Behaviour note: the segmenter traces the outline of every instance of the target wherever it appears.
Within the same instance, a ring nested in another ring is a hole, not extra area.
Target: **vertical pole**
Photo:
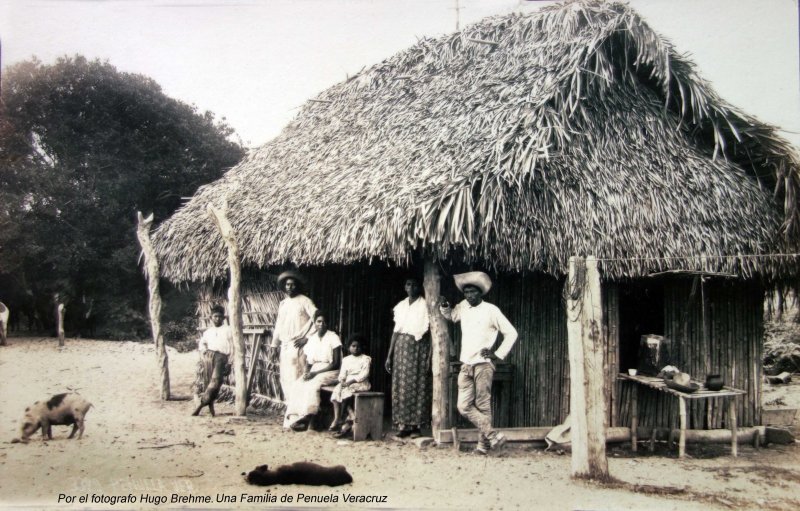
[[[168,358],[163,337],[160,331],[160,318],[162,304],[160,295],[159,282],[160,271],[158,261],[150,237],[150,230],[154,218],[153,213],[145,219],[141,212],[137,212],[137,238],[144,254],[145,274],[148,282],[149,302],[149,310],[152,338],[155,345],[161,383],[160,388],[161,400],[169,400],[171,395]]]
[[[631,399],[631,448],[633,452],[637,452],[638,446],[638,397],[639,385],[635,382],[631,381],[630,384],[632,396]]]
[[[730,427],[732,440],[731,443],[731,452],[733,457],[738,457],[738,436],[737,413],[737,409],[736,402],[737,396],[733,396],[729,398],[729,411],[728,409]],[[757,431],[755,435],[759,435]]]
[[[230,280],[228,292],[228,314],[234,342],[233,364],[235,383],[235,404],[236,414],[240,416],[246,416],[247,398],[247,386],[245,368],[245,349],[243,332],[242,308],[240,287],[241,283],[241,267],[238,243],[236,233],[227,217],[227,201],[219,209],[208,203],[207,211],[223,239],[228,250],[228,261],[230,276]]]
[[[59,348],[65,346],[65,332],[64,327],[65,305],[61,302],[59,293],[56,293],[53,295],[55,306],[57,329],[57,334]]]
[[[596,258],[590,256],[585,260],[572,256],[569,262],[567,313],[568,347],[570,366],[570,413],[572,420],[572,476],[591,479],[605,479],[609,477],[606,453],[606,439],[605,430],[607,418],[604,390],[602,316],[600,281]]]
[[[685,455],[686,437],[687,421],[687,417],[686,402],[683,396],[678,396],[679,408],[680,429],[679,434],[679,458],[683,458]]]
[[[0,346],[4,346],[7,345],[7,334],[8,324],[10,316],[10,310],[0,301]]]
[[[448,392],[449,347],[451,342],[447,323],[439,311],[440,292],[441,288],[440,275],[437,264],[431,256],[426,256],[424,264],[424,277],[423,282],[430,321],[433,380],[432,415],[432,424],[433,436],[438,440],[440,431],[449,427],[448,413],[450,406]]]

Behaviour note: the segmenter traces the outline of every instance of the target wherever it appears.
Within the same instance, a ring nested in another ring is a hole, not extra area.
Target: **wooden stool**
[[[353,441],[364,441],[368,436],[373,440],[381,440],[383,431],[384,392],[375,392],[367,391],[355,393],[355,417],[353,425]]]

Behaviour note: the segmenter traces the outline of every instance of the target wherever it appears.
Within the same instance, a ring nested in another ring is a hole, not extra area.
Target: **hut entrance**
[[[664,335],[665,331],[664,298],[664,287],[662,282],[649,280],[644,282],[633,282],[620,286],[619,297],[619,353],[620,369],[633,368],[638,367],[638,349],[641,336],[649,334]]]

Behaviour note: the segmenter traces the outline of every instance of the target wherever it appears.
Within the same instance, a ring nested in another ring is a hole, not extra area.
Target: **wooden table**
[[[637,432],[638,424],[638,392],[640,386],[648,387],[677,397],[680,424],[679,443],[679,458],[685,457],[685,452],[687,421],[687,411],[686,400],[698,400],[714,398],[724,398],[728,400],[728,428],[731,432],[731,453],[735,458],[738,454],[738,441],[737,414],[736,401],[739,396],[745,394],[745,391],[725,386],[721,391],[713,391],[706,389],[702,383],[694,381],[692,383],[699,384],[701,388],[695,392],[691,393],[682,392],[668,387],[662,378],[640,375],[632,376],[624,373],[619,375],[619,379],[627,381],[634,385],[631,404],[631,443],[632,451],[637,451],[638,436]]]

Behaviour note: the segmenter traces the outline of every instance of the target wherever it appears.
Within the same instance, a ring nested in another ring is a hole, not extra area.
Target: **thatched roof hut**
[[[205,213],[206,205],[227,202],[229,219],[238,232],[242,262],[253,274],[289,263],[306,267],[315,283],[309,294],[319,304],[338,312],[337,329],[366,332],[372,343],[374,389],[388,391],[388,377],[378,368],[391,334],[390,308],[400,298],[389,291],[401,289],[402,277],[385,263],[434,266],[436,258],[452,272],[474,264],[496,272],[491,297],[517,326],[521,340],[509,356],[509,390],[502,426],[550,426],[560,423],[569,411],[569,374],[565,307],[561,297],[570,256],[597,255],[603,277],[606,391],[610,424],[626,424],[625,390],[614,384],[619,371],[635,365],[640,335],[661,334],[674,340],[676,364],[698,378],[719,371],[731,385],[747,390],[738,408],[740,425],[760,423],[763,285],[797,277],[800,264],[794,254],[800,246],[800,157],[774,130],[723,101],[683,57],[626,5],[584,0],[546,8],[532,14],[488,18],[457,33],[421,42],[323,92],[307,103],[280,135],[257,150],[218,181],[204,187],[154,234],[163,275],[174,282],[223,280],[226,270],[226,247]],[[658,395],[639,405],[652,425],[670,423],[669,407]],[[695,409],[696,425],[710,427],[722,421],[719,408]],[[438,367],[441,388],[454,373],[444,354]],[[250,310],[255,328],[269,324],[269,311]],[[739,278],[705,280],[718,272]],[[252,295],[263,298],[272,288],[268,285]],[[442,293],[456,296],[445,279]],[[642,278],[667,271],[671,277]]]
[[[456,257],[483,261],[500,270],[535,270],[564,275],[569,255],[596,254],[607,278],[634,277],[661,270],[697,268],[702,254],[708,257],[705,269],[773,278],[797,273],[797,259],[739,256],[785,252],[800,241],[800,163],[792,147],[769,127],[723,101],[696,72],[693,66],[626,5],[579,0],[531,14],[494,17],[447,36],[419,41],[416,45],[328,89],[309,101],[280,135],[257,150],[218,181],[200,189],[192,200],[157,230],[156,243],[165,276],[177,282],[223,276],[226,250],[204,213],[205,204],[229,201],[231,220],[242,240],[243,264],[258,267],[286,263],[321,265],[373,258],[403,262],[415,251],[425,249],[440,258]]]

